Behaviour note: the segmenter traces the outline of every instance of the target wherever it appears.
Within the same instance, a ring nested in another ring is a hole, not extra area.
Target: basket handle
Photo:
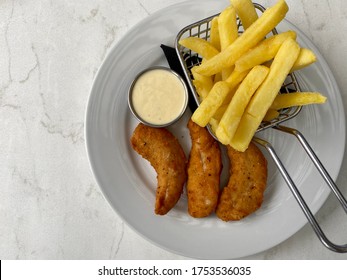
[[[254,136],[253,141],[261,145],[269,152],[281,174],[291,191],[312,227],[320,241],[322,242],[324,246],[333,251],[340,253],[347,253],[347,244],[341,245],[335,244],[328,239],[322,230],[318,223],[296,186],[283,164],[277,155],[272,145],[268,142],[264,140]],[[303,147],[306,152],[309,156],[321,175],[335,195],[339,201],[341,205],[347,214],[347,202],[346,200],[320,161],[302,134],[298,130],[291,128],[283,126],[276,126],[272,128],[294,135]]]

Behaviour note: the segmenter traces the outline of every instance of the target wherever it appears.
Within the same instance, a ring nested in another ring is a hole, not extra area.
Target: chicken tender
[[[245,152],[238,152],[230,146],[227,146],[228,154],[230,161],[230,177],[227,185],[223,190],[220,197],[216,211],[217,216],[224,221],[230,221],[239,220],[256,211],[261,206],[263,199],[263,194],[265,190],[267,181],[267,162],[263,154],[255,144],[251,143]]]
[[[140,123],[136,128],[131,138],[131,144],[134,150],[144,158],[149,161],[157,173],[157,183],[155,207],[155,213],[159,215],[164,215],[174,207],[178,201],[182,193],[184,185],[187,179],[187,175],[186,171],[187,161],[185,154],[180,144],[173,134],[164,128],[153,128]]]
[[[192,144],[188,162],[188,178],[186,188],[187,188],[188,204],[188,211],[191,216],[197,218],[205,217],[214,212],[218,201],[220,178],[222,167],[221,151],[217,142],[210,134],[206,128],[201,127],[190,120],[188,123]]]

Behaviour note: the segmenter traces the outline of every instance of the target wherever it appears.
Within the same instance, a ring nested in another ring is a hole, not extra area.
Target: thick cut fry
[[[200,105],[195,111],[192,116],[192,119],[194,122],[202,127],[205,127],[213,116],[217,110],[222,104],[225,98],[230,90],[228,83],[223,81],[220,81],[215,84],[206,98],[204,99]]]
[[[213,81],[211,77],[201,75],[197,73],[196,74],[195,68],[196,70],[196,66],[194,66],[191,70],[191,72],[194,78],[193,83],[199,96],[201,101],[206,98],[206,97],[212,88],[213,86]]]
[[[316,62],[316,57],[314,53],[310,50],[305,48],[301,48],[300,51],[299,55],[290,72],[291,73],[295,71],[299,70],[308,66]],[[271,67],[272,61],[269,61],[265,63],[262,65],[269,67]]]
[[[220,38],[221,50],[225,49],[235,41],[238,37],[238,28],[236,20],[236,12],[234,8],[235,7],[230,6],[228,7],[222,11],[218,18],[218,26]]]
[[[230,75],[226,80],[226,82],[228,82],[230,89],[229,93],[228,94],[223,103],[224,104],[229,104],[237,88],[242,81],[247,75],[250,71],[252,69],[249,69],[243,72],[233,71]]]
[[[214,77],[214,83],[216,83],[223,80],[222,77],[222,73],[216,73],[216,75]]]
[[[179,40],[179,44],[197,53],[203,57],[204,58],[209,59],[213,57],[219,53],[219,51],[209,42],[201,38],[195,37],[189,37]]]
[[[258,44],[285,16],[288,10],[288,6],[284,0],[279,0],[277,4],[270,8],[265,11],[259,19],[255,22],[240,36],[228,47],[215,56],[204,63],[197,68],[197,72],[203,75],[210,76],[217,73],[222,71],[225,68],[233,66],[238,58],[240,57],[250,49]]]
[[[279,116],[279,112],[276,110],[270,108],[267,112],[263,119],[263,121],[271,121],[278,117]]]
[[[234,7],[230,6],[229,6],[222,11],[218,17],[218,25],[220,45],[220,50],[224,50],[236,40],[239,35],[238,31],[238,27],[236,21],[236,12]],[[227,79],[234,69],[234,67],[229,67],[224,69],[223,69],[221,73],[223,81]]]
[[[269,73],[262,85],[260,86],[251,100],[246,110],[241,119],[240,123],[232,140],[230,145],[239,151],[245,151],[257,129],[278,93],[285,79],[296,60],[300,51],[300,47],[293,39],[289,38],[283,43],[275,57],[270,69]]]
[[[275,99],[270,108],[274,110],[296,106],[300,106],[312,104],[320,104],[325,103],[327,98],[319,93],[317,92],[294,92],[296,93],[281,94],[277,95]]]
[[[233,97],[228,107],[219,123],[218,127],[216,131],[216,135],[218,139],[221,143],[226,145],[230,143],[231,140],[234,135],[243,114],[249,101],[254,93],[260,85],[263,82],[269,71],[267,67],[258,65],[253,68],[246,77],[240,85]]]
[[[244,112],[234,136],[231,141],[230,144],[234,149],[238,151],[243,152],[246,150],[250,143],[260,123],[259,118],[253,116],[246,112]]]
[[[291,72],[293,72],[301,69],[315,62],[316,62],[316,57],[314,53],[310,49],[302,48],[301,49],[299,55],[291,70]]]
[[[269,108],[272,104],[288,74],[295,62],[300,52],[300,47],[297,42],[290,38],[283,43],[275,57],[270,69],[269,75],[267,77],[264,82],[257,91],[251,101],[247,110],[251,115],[256,116],[262,119]]]
[[[218,126],[219,121],[213,117],[212,117],[209,122],[210,127],[212,130],[214,134]]]
[[[235,41],[238,37],[238,28],[236,20],[236,12],[234,8],[235,7],[229,6],[222,11],[218,18],[218,24],[220,39],[221,50],[225,49]],[[230,75],[234,69],[233,65],[232,67],[229,67],[222,70],[222,80],[226,80]]]
[[[273,59],[278,51],[283,42],[287,39],[290,38],[296,39],[296,33],[293,31],[286,31],[288,32],[281,33],[277,35],[272,36],[266,39],[260,43],[255,47],[240,57],[235,63],[235,70],[241,72],[251,68],[257,65],[263,64],[265,62]]]
[[[250,70],[250,69],[247,70],[242,72],[236,71],[234,70],[231,74],[227,79],[226,82],[228,82],[230,87],[230,88],[234,88],[246,77]]]
[[[230,67],[223,69],[221,75],[222,73],[222,80],[225,81],[227,80],[234,70],[234,66]]]
[[[235,8],[238,15],[241,20],[244,29],[246,29],[254,23],[258,18],[258,16],[254,6],[251,0],[230,0],[231,3]]]
[[[210,35],[210,42],[219,52],[221,48],[220,41],[219,29],[218,22],[218,17],[214,17],[211,22]]]
[[[228,104],[224,104],[219,107],[213,117],[218,123],[222,118],[230,102]]]

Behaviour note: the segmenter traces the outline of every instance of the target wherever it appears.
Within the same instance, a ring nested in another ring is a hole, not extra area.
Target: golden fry
[[[300,51],[299,55],[290,72],[291,73],[295,71],[299,70],[308,66],[316,62],[316,57],[312,50],[307,49],[305,48],[301,48]],[[269,61],[263,64],[264,65],[268,67],[271,67],[272,61]]]
[[[223,81],[221,81],[216,83],[213,87],[210,92],[200,105],[195,111],[192,116],[192,119],[194,122],[202,127],[205,127],[213,116],[217,110],[222,104],[225,98],[229,92],[230,90],[228,83]]]
[[[231,3],[233,7],[235,7],[237,13],[241,21],[244,28],[245,29],[249,28],[258,18],[258,16],[254,6],[251,0],[230,0]]]
[[[309,49],[303,48],[301,48],[299,55],[291,70],[291,72],[293,72],[301,69],[315,62],[316,62],[316,57],[314,53]]]
[[[194,78],[193,83],[197,92],[199,96],[201,101],[206,98],[206,97],[212,88],[213,86],[213,82],[211,77],[204,76],[197,73],[196,74],[195,68],[196,70],[196,66],[191,69],[191,72]]]
[[[209,59],[213,57],[219,53],[219,51],[209,42],[203,39],[196,37],[189,37],[179,40],[179,44],[197,53],[203,57],[204,58]]]
[[[269,71],[269,68],[260,65],[253,68],[242,82],[238,88],[224,114],[222,118],[219,123],[216,133],[217,138],[221,143],[226,145],[229,144],[234,134],[237,129],[239,123],[249,101],[254,93],[264,80],[267,75]]]
[[[300,106],[312,104],[321,104],[326,102],[327,98],[319,93],[317,92],[295,92],[297,93],[279,94],[277,95],[275,99],[270,108],[276,110],[296,106]]]
[[[228,47],[215,56],[204,63],[197,68],[197,72],[203,75],[210,76],[217,73],[222,71],[225,68],[233,66],[238,58],[240,57],[250,49],[258,44],[285,16],[288,10],[288,6],[284,0],[279,0],[277,4],[270,8],[265,11],[260,18],[256,21],[240,36]]]
[[[263,121],[271,121],[278,117],[279,116],[279,112],[277,110],[273,109],[270,108],[266,113],[263,119]]]
[[[220,39],[219,30],[218,21],[218,17],[214,17],[211,22],[210,35],[210,42],[219,52],[221,48]]]
[[[267,61],[272,60],[275,56],[283,42],[288,38],[296,39],[296,33],[293,31],[287,31],[270,37],[261,42],[256,46],[240,57],[235,63],[235,70],[241,72],[251,68],[257,65],[260,65]]]
[[[294,64],[300,52],[300,47],[293,39],[289,38],[282,45],[276,55],[272,64],[268,75],[262,85],[258,89],[249,103],[248,107],[243,115],[238,128],[230,144],[232,146],[239,151],[245,151],[251,141],[254,134],[277,95],[290,70]]]
[[[236,20],[236,13],[235,9],[231,6],[228,7],[222,11],[218,18],[218,26],[220,38],[221,50],[225,49],[235,41],[238,37],[238,28]]]

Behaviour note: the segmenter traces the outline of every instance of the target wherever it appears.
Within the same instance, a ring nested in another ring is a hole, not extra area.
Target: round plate
[[[177,4],[153,14],[131,29],[110,52],[97,73],[87,106],[85,128],[87,151],[93,173],[104,195],[113,208],[125,222],[140,234],[157,245],[173,252],[193,258],[214,259],[239,258],[257,253],[277,245],[292,235],[305,225],[306,219],[272,161],[264,150],[265,155],[268,159],[268,183],[262,207],[253,214],[238,222],[223,222],[214,215],[203,219],[194,219],[187,214],[187,201],[184,193],[176,206],[166,216],[158,216],[154,214],[156,175],[151,165],[132,150],[129,140],[134,129],[138,123],[131,113],[127,105],[127,91],[137,73],[148,67],[167,64],[159,44],[165,44],[173,46],[176,35],[184,26],[219,12],[225,7],[216,1],[202,0],[197,6],[194,1]],[[336,179],[341,165],[345,144],[345,118],[339,89],[324,59],[317,49],[304,34],[286,20],[279,25],[279,31],[294,30],[298,33],[298,40],[302,47],[310,48],[316,53],[318,61],[313,65],[296,73],[303,91],[318,91],[329,97],[325,105],[311,105],[304,108],[297,117],[284,124],[296,128],[303,133],[332,177]],[[269,129],[257,135],[272,143],[312,211],[316,213],[329,195],[329,190],[322,180],[294,137]],[[179,140],[188,156],[190,147],[190,138],[186,125],[190,116],[189,109],[181,120],[169,128]],[[224,169],[223,181],[227,181],[228,171]]]

